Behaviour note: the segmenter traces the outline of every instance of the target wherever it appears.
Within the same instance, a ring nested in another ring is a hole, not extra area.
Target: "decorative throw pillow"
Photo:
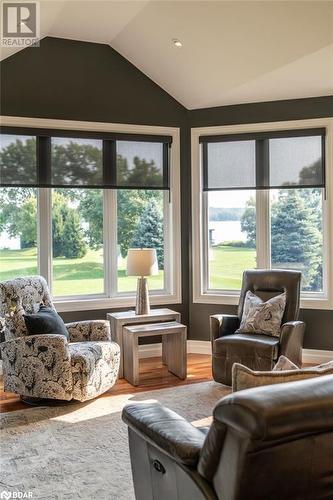
[[[281,355],[278,360],[273,369],[273,371],[295,370],[298,370],[299,368],[296,364],[291,361],[286,357],[282,355]]]
[[[41,304],[38,313],[24,315],[25,322],[29,335],[48,334],[58,334],[63,335],[69,340],[69,335],[65,325],[62,319],[55,310],[50,307]]]
[[[307,368],[278,371],[255,371],[239,363],[234,363],[232,370],[232,390],[233,392],[261,386],[277,384],[307,379],[325,375],[333,375],[333,360],[324,364],[313,367],[309,367]]]
[[[259,297],[254,294],[250,291],[247,291],[245,298],[244,307],[240,326],[236,333],[256,333],[279,337],[281,330],[281,325],[286,303],[286,294],[285,292],[272,298],[265,302]]]

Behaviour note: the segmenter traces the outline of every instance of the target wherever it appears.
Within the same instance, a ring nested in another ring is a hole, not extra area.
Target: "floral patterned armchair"
[[[23,315],[37,312],[41,303],[55,309],[45,279],[39,276],[34,276],[0,282],[0,329],[4,331],[5,340],[1,345],[5,391],[14,392],[22,396],[27,397],[85,401],[94,398],[111,388],[116,381],[119,369],[120,351],[118,344],[111,342],[109,322],[102,320],[84,321],[65,324],[69,334],[69,342],[63,335],[53,334],[28,335]]]

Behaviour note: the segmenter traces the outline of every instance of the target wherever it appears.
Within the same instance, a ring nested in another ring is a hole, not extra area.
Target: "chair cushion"
[[[84,401],[93,398],[107,390],[114,385],[118,374],[120,358],[120,348],[115,342],[105,341],[97,342],[90,341],[88,342],[77,342],[69,344],[69,350],[71,357],[71,363],[73,379],[73,399]]]
[[[58,334],[63,335],[69,340],[69,335],[65,325],[62,319],[55,310],[50,307],[40,305],[39,311],[34,314],[23,314],[24,319],[29,335],[48,334]]]
[[[270,359],[277,359],[279,347],[279,338],[265,335],[253,334],[243,334],[239,333],[218,338],[214,343],[214,354],[230,356],[236,355],[239,358],[244,360],[248,357],[253,357],[255,352],[262,357],[266,357]]]
[[[236,333],[244,333],[251,332],[279,337],[281,332],[281,324],[286,304],[286,293],[280,294],[271,298],[265,302],[261,298],[250,291],[247,291],[245,298],[244,307],[240,326]]]

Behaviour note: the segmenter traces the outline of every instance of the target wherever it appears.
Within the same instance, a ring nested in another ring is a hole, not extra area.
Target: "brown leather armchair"
[[[128,405],[123,411],[123,419],[129,427],[129,443],[136,500],[321,500],[333,498],[333,374],[318,378],[239,391],[220,400],[213,411],[213,422],[209,430],[196,428],[176,413],[156,403],[140,403]]]
[[[278,270],[248,270],[243,273],[243,279],[237,315],[216,314],[210,317],[210,329],[212,348],[212,367],[214,380],[227,385],[231,385],[232,366],[235,362],[240,363],[254,370],[271,370],[280,355],[284,355],[300,367],[302,362],[302,350],[305,324],[298,320],[300,295],[301,273],[296,271]],[[265,301],[281,293],[286,292],[286,305],[282,323],[280,338],[266,335],[248,334],[236,334],[235,332],[239,327],[243,312],[246,293],[250,290]]]

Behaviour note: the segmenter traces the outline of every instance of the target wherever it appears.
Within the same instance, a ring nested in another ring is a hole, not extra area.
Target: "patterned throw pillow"
[[[298,370],[299,368],[298,366],[286,357],[282,355],[281,355],[278,360],[273,369],[273,371],[277,371],[294,370]]]
[[[249,290],[246,294],[243,312],[240,327],[235,333],[256,333],[279,337],[281,330],[281,325],[286,303],[286,294],[285,292],[272,298],[265,302],[259,297],[254,294]]]

